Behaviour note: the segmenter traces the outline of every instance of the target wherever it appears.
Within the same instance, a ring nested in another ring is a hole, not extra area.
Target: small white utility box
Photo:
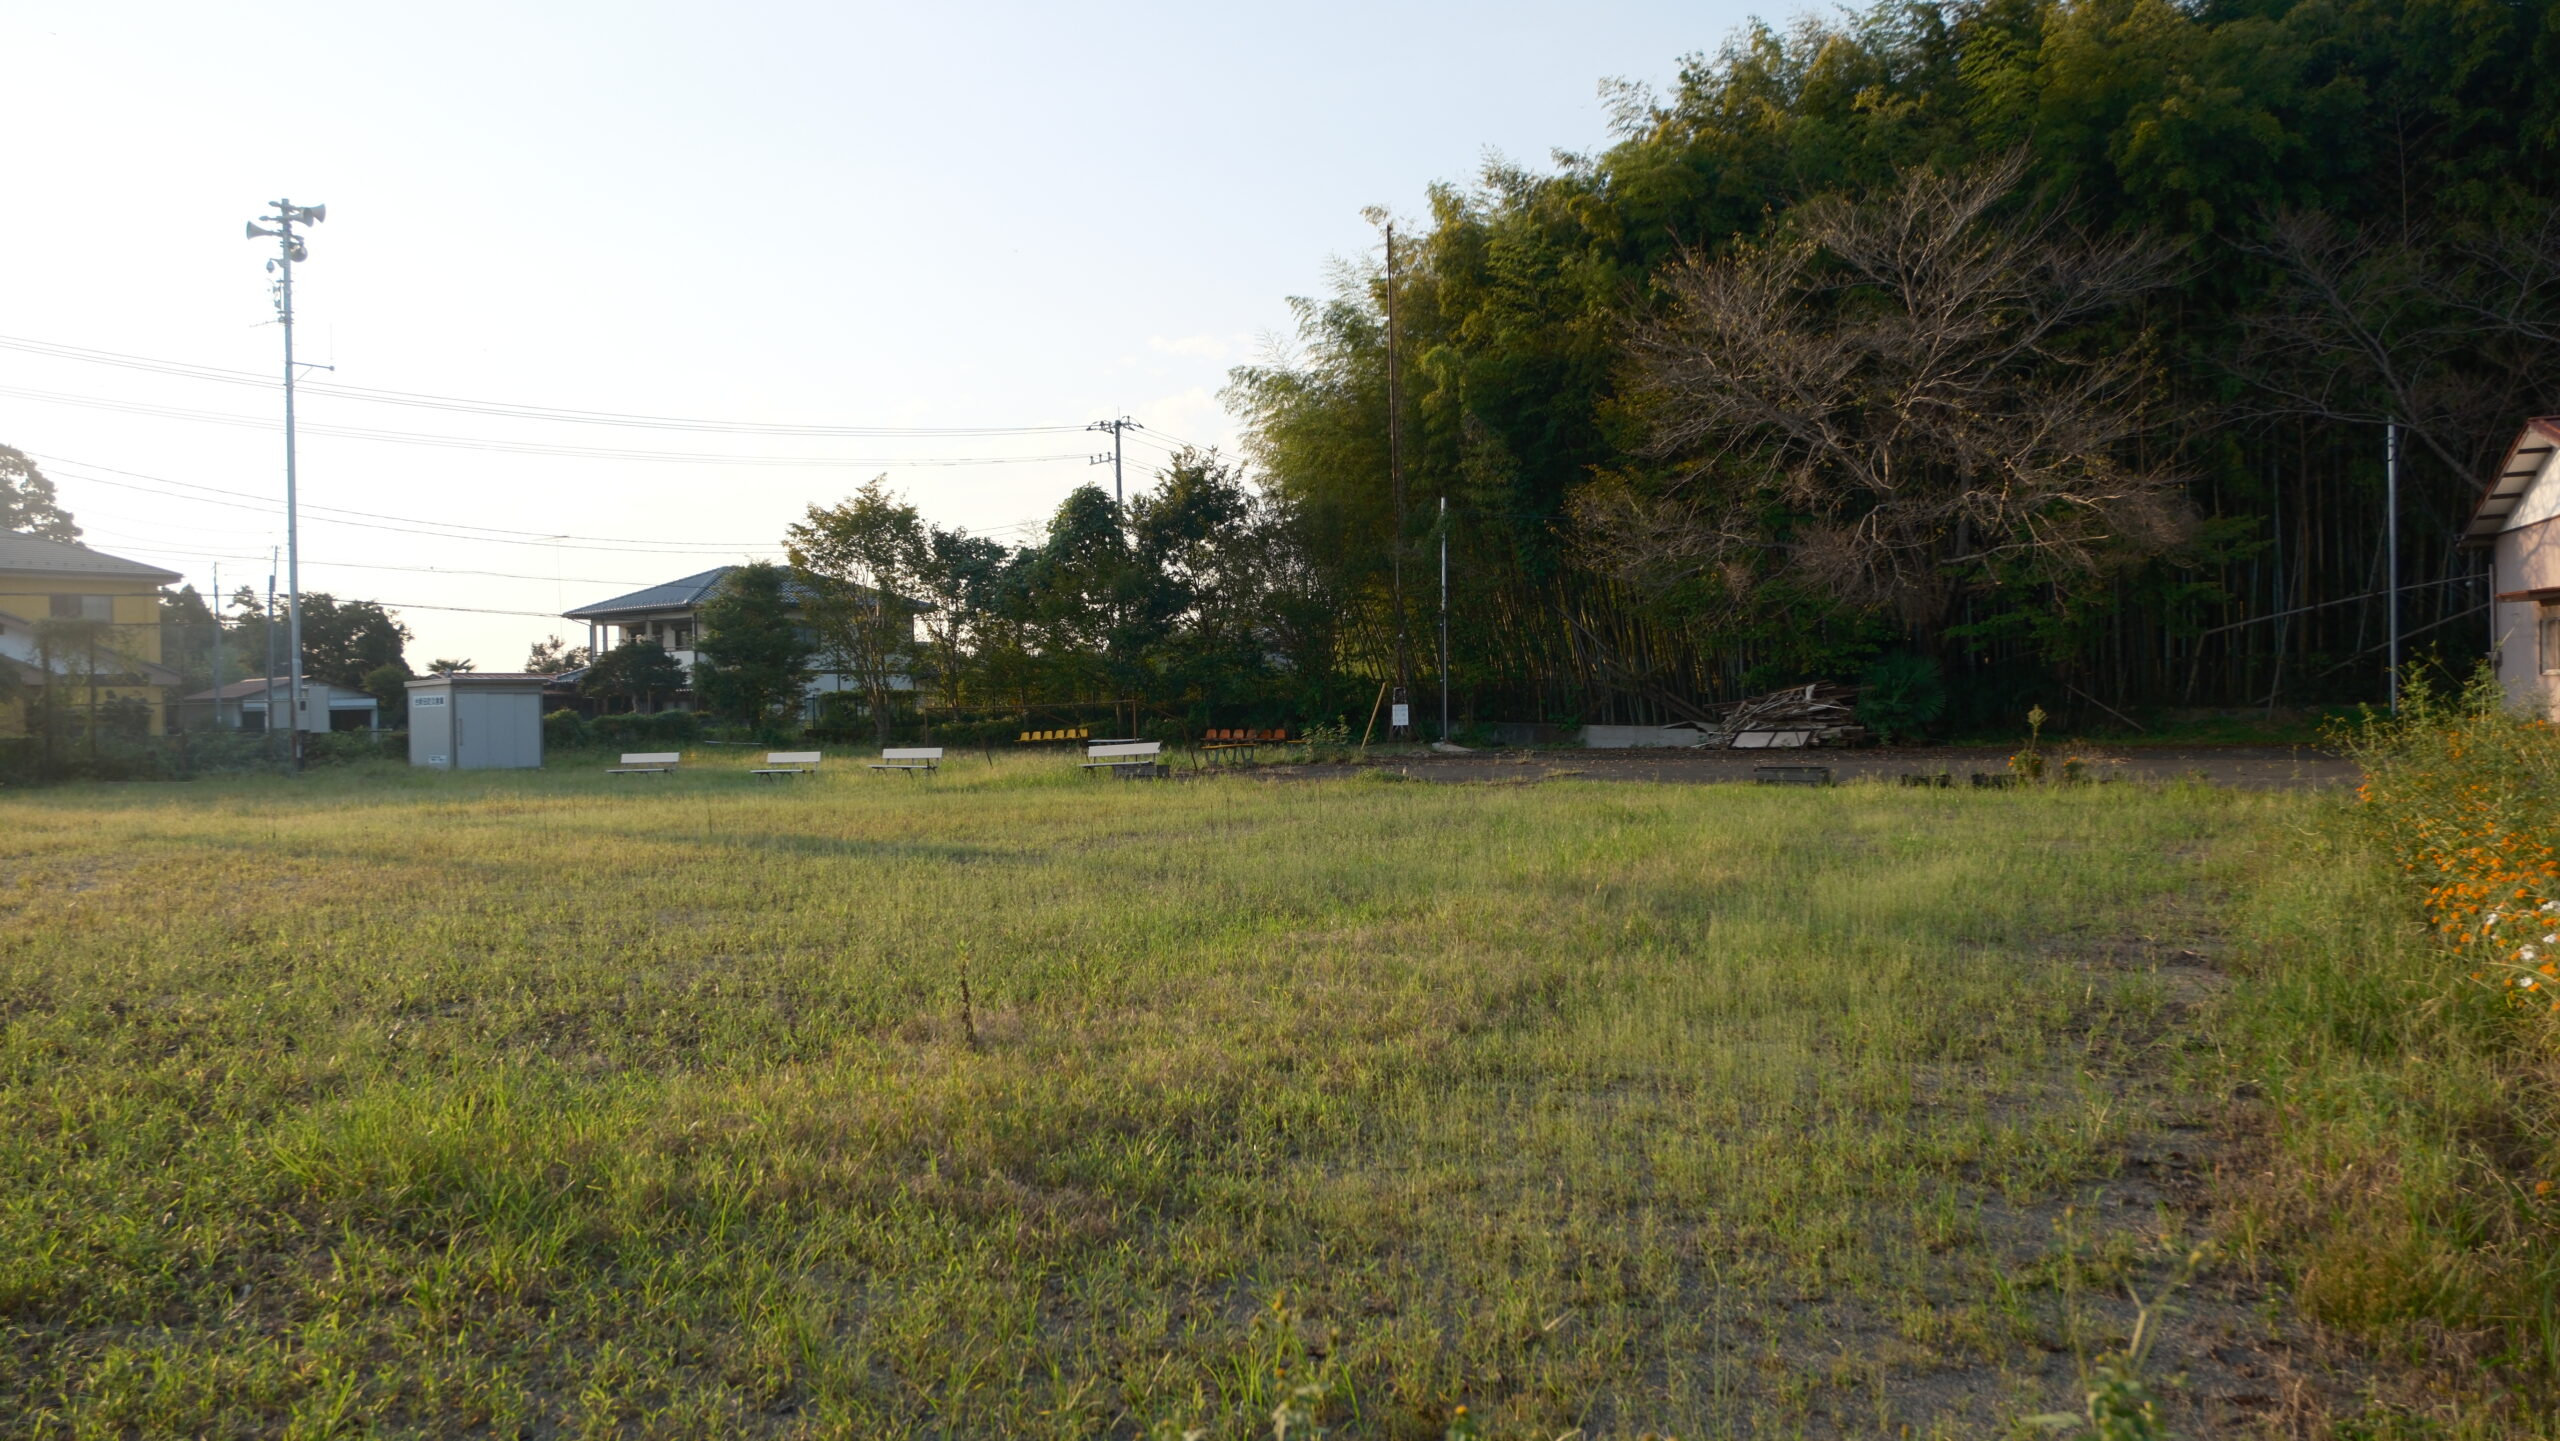
[[[407,684],[410,760],[413,765],[448,770],[541,767],[543,758],[542,695],[546,678],[538,675],[459,673],[413,677]]]

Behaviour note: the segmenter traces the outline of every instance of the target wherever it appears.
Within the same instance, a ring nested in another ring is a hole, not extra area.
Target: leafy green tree
[[[75,543],[82,533],[68,512],[61,507],[54,485],[26,454],[9,446],[0,446],[0,531],[25,533],[49,540]]]
[[[1122,536],[1118,511],[1108,493],[1088,484],[1072,490],[1052,516],[1042,544],[1025,549],[1013,568],[1006,603],[1021,622],[1029,649],[1040,658],[1045,686],[1056,696],[1087,700],[1112,699],[1128,679],[1133,660],[1122,627],[1129,622],[1136,571]]]
[[[405,664],[405,644],[413,637],[409,629],[381,604],[369,601],[341,601],[326,592],[306,592],[302,598],[302,636],[306,674],[314,680],[348,689],[362,689],[365,675],[382,665]]]
[[[701,631],[692,678],[695,695],[715,714],[757,727],[784,722],[800,702],[810,676],[814,645],[794,617],[788,572],[781,566],[760,562],[734,567],[698,610]]]
[[[1008,647],[1011,631],[997,610],[1003,577],[1012,559],[1010,549],[989,538],[933,527],[927,531],[915,592],[923,607],[924,655],[918,683],[934,685],[944,705],[955,708],[984,688],[990,696],[1000,693],[982,662]]]
[[[398,728],[405,725],[407,685],[413,674],[404,661],[378,666],[364,675],[360,689],[377,700],[383,725],[388,728]]]
[[[1282,511],[1247,487],[1240,468],[1211,452],[1184,450],[1160,474],[1157,486],[1133,499],[1129,512],[1134,578],[1123,636],[1141,649],[1145,693],[1151,700],[1182,704],[1206,722],[1223,713],[1267,709],[1284,674],[1310,658],[1286,634],[1279,611],[1284,583],[1293,572],[1295,542]]]
[[[163,589],[159,596],[160,663],[182,676],[179,695],[192,694],[209,688],[213,681],[213,655],[223,641],[214,613],[192,585],[182,585],[173,590]],[[244,673],[235,670],[225,672],[226,681],[242,679]]]
[[[654,639],[630,638],[595,660],[578,680],[581,693],[599,698],[623,700],[631,710],[656,711],[660,698],[671,695],[685,685],[684,669]]]
[[[341,601],[329,593],[313,591],[302,595],[303,672],[312,680],[354,690],[365,689],[365,676],[384,665],[406,666],[405,647],[413,634],[389,609],[372,601]],[[245,585],[232,594],[226,629],[229,647],[226,674],[233,679],[265,675],[272,640],[277,675],[287,675],[291,669],[284,598],[279,595],[275,615],[269,616],[262,596]]]
[[[525,673],[546,676],[563,674],[591,664],[595,658],[587,647],[571,647],[559,636],[551,636],[532,644],[524,667]]]
[[[852,677],[861,688],[880,745],[890,742],[899,681],[912,682],[916,649],[916,592],[923,588],[933,552],[916,508],[888,492],[882,478],[876,478],[833,507],[810,506],[803,520],[787,530],[787,553],[807,592],[802,612],[830,671]]]

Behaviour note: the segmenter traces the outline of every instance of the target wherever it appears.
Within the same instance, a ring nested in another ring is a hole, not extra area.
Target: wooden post
[[[1364,753],[1372,735],[1379,708],[1383,705],[1389,684],[1382,681],[1363,735],[1360,749]]]

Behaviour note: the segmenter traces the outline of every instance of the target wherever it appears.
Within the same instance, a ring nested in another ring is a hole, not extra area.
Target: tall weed
[[[2505,990],[2510,1000],[2549,1016],[2560,1008],[2560,825],[2560,730],[2510,709],[2493,674],[2484,666],[2461,690],[2447,694],[2413,672],[2400,717],[2366,714],[2339,737],[2368,774],[2356,813],[2375,843],[2423,886],[2427,920],[2470,965],[2470,978]]]
[[[2250,939],[2244,985],[2225,1010],[2245,1095],[2261,1090],[2264,1158],[2230,1228],[2250,1256],[2276,1258],[2310,1317],[2404,1359],[2440,1392],[2402,1399],[2454,1426],[2440,1435],[2550,1435],[2546,1418],[2560,1389],[2560,1195],[2560,1033],[2544,1003],[2550,977],[2515,928],[2553,898],[2553,843],[2560,838],[2560,734],[2510,711],[2486,677],[2452,693],[2413,683],[2398,718],[2367,714],[2335,736],[2368,775],[2355,800],[2277,847],[2240,918]]]

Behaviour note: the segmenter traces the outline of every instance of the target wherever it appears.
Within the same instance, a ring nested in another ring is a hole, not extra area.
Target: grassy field
[[[923,780],[852,772],[772,785],[727,772],[615,781],[587,772],[437,776],[388,767],[277,781],[73,788],[0,797],[0,1430],[12,1435],[1270,1435],[1443,1435],[2002,1435],[2033,1413],[2079,1410],[2082,1383],[2198,1239],[2227,1068],[2198,1024],[2224,987],[2221,898],[2249,857],[2317,800],[2126,785],[2032,794],[1582,784],[1455,786],[1237,776],[1132,786],[1012,758]],[[2299,1404],[2270,1380],[2296,1324],[2250,1263],[2227,1256],[2163,1323],[2158,1381],[2179,1424],[2213,1435]]]

